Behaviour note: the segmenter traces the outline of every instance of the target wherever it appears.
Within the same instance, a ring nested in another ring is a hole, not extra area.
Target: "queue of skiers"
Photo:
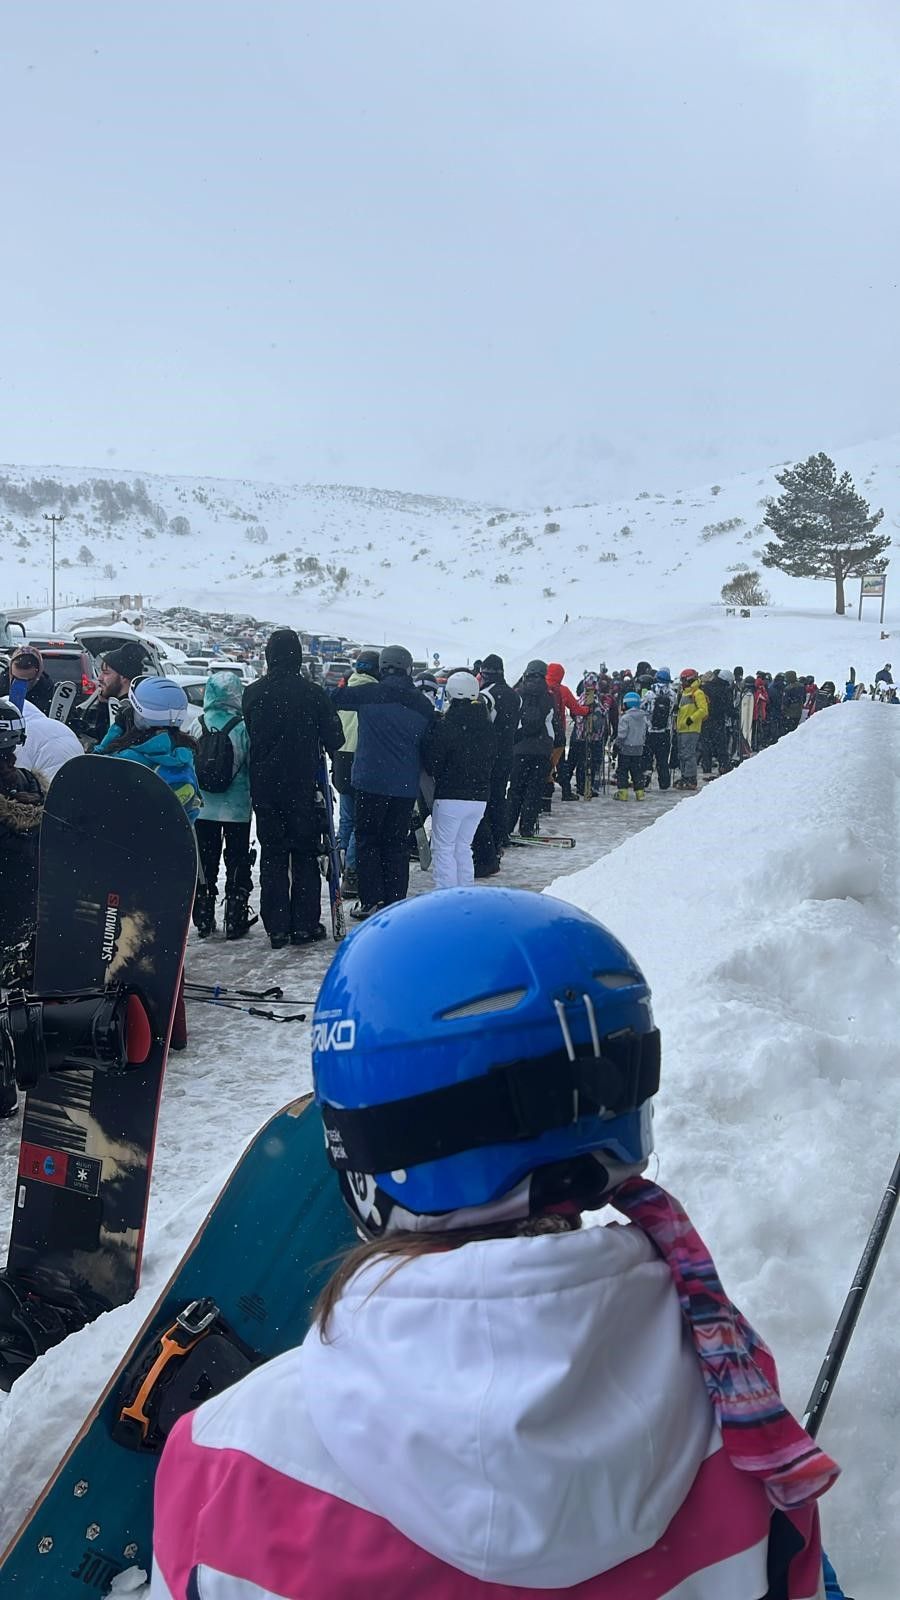
[[[655,770],[660,790],[673,786],[696,791],[701,772],[705,780],[725,773],[740,761],[775,742],[814,713],[836,703],[839,697],[832,681],[817,685],[812,677],[800,677],[794,672],[745,674],[742,668],[699,671],[691,666],[682,670],[676,682],[667,666],[654,671],[648,662],[640,662],[635,671],[586,672],[576,690],[590,705],[589,718],[579,706],[574,714],[568,751],[554,768],[563,800],[590,798],[614,780],[617,799],[642,798]],[[878,693],[886,699],[884,684]]]
[[[33,916],[39,821],[44,794],[58,765],[90,746],[101,756],[138,761],[156,771],[179,795],[196,830],[200,871],[192,921],[201,940],[216,930],[222,855],[225,872],[222,925],[226,939],[241,939],[257,919],[250,911],[257,851],[251,839],[253,818],[259,853],[260,917],[274,949],[317,942],[326,936],[320,916],[323,826],[322,753],[327,753],[338,802],[338,837],[344,860],[342,892],[356,900],[349,915],[358,922],[408,894],[410,859],[430,860],[435,888],[454,887],[497,875],[512,833],[533,838],[558,786],[562,801],[589,799],[610,787],[618,800],[642,799],[655,771],[659,790],[692,789],[778,739],[839,698],[833,682],[781,673],[683,669],[678,677],[643,660],[631,671],[585,671],[573,692],[559,663],[530,660],[515,687],[507,683],[502,657],[491,653],[470,668],[413,679],[413,658],[405,646],[363,647],[347,680],[331,692],[307,676],[297,632],[280,627],[267,641],[265,675],[247,687],[234,671],[210,674],[199,715],[175,680],[148,675],[142,647],[128,640],[101,661],[92,738],[81,739],[45,714],[41,654],[28,648],[14,652],[4,683],[10,698],[0,704],[0,820],[9,912],[4,925],[19,931],[5,940],[7,982]],[[868,692],[897,704],[889,662]],[[867,693],[852,668],[843,699]],[[173,1038],[176,1049],[185,1037],[181,1005]],[[430,815],[430,845],[423,828]]]

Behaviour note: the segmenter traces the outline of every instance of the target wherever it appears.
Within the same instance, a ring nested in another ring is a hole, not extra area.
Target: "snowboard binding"
[[[112,1435],[119,1444],[134,1450],[159,1454],[176,1420],[246,1375],[261,1359],[225,1322],[215,1301],[207,1297],[190,1302],[178,1315],[175,1321],[152,1339],[136,1357],[123,1379],[118,1414],[112,1424]]]
[[[226,941],[241,939],[258,920],[258,915],[250,914],[247,891],[236,890],[226,894],[224,904],[224,928]]]
[[[89,1066],[103,1071],[121,1072],[146,1062],[153,1042],[153,1027],[144,1001],[136,990],[118,986],[96,993],[78,993],[41,998],[20,992],[10,993],[0,1011],[0,1082],[28,1090],[45,1074]]]
[[[8,1393],[17,1378],[41,1355],[85,1323],[87,1317],[74,1309],[54,1305],[32,1294],[22,1285],[18,1285],[5,1273],[0,1273],[0,1390]]]

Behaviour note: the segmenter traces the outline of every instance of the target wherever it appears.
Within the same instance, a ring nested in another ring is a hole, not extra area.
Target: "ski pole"
[[[252,1000],[262,1000],[289,1005],[312,1005],[315,1003],[308,999],[292,999],[284,997],[283,989],[276,985],[261,991],[257,991],[241,988],[231,988],[221,985],[208,985],[186,979],[185,984],[186,991],[192,991],[196,995],[207,995],[213,998],[222,997]]]
[[[186,993],[185,998],[193,1002],[209,1004],[219,1009],[228,1009],[238,1012],[243,1012],[254,1017],[281,1023],[300,1022],[306,1021],[308,1016],[306,1012],[286,1015],[280,1014],[257,1007],[230,1000],[221,999],[211,996]]]
[[[813,1437],[817,1435],[854,1330],[864,1299],[869,1287],[896,1208],[900,1181],[900,1156],[899,1154],[884,1194],[850,1288],[807,1405],[804,1421],[805,1430]]]

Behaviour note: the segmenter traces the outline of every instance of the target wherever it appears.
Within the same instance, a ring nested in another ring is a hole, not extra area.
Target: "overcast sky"
[[[0,258],[0,456],[8,461],[359,483],[514,499],[664,490],[821,448],[831,450],[898,430],[900,346],[900,8],[895,0],[271,0],[34,0],[4,7],[0,99],[3,230]]]

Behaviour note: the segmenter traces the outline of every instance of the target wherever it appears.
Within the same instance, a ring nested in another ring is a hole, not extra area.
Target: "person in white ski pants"
[[[471,885],[474,881],[473,838],[486,809],[486,800],[435,799],[433,806],[431,842],[433,871],[435,888],[440,889]]]
[[[422,746],[423,769],[434,778],[435,790],[432,813],[431,851],[435,889],[445,889],[471,885],[474,881],[473,838],[486,810],[493,764],[497,753],[497,742],[486,702],[480,699],[478,680],[467,669],[450,673],[446,685],[447,711],[430,727]]]

